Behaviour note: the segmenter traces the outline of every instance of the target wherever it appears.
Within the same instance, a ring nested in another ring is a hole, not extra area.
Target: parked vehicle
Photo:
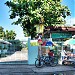
[[[63,65],[74,65],[75,63],[75,58],[66,57],[62,62]]]
[[[54,55],[54,57],[45,56],[41,56],[41,57],[36,58],[35,65],[36,67],[40,68],[44,66],[44,65],[48,66],[52,66],[53,67],[57,65],[58,63],[57,59]]]

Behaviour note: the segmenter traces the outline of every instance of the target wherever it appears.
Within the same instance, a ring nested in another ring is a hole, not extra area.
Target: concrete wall
[[[36,61],[35,57],[36,59],[38,55],[38,46],[31,46],[30,43],[30,37],[28,40],[28,64],[35,64],[35,59]]]

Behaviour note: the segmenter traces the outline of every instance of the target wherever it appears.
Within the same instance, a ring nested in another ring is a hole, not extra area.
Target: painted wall
[[[28,38],[28,64],[35,64],[35,59],[36,61],[35,57],[36,59],[38,55],[38,46],[31,46],[30,43],[30,38]]]

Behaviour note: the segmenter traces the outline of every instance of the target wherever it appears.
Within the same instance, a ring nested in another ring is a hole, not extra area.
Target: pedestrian
[[[67,54],[66,49],[67,51],[67,46],[65,46],[64,50],[61,51],[62,62],[67,56]]]

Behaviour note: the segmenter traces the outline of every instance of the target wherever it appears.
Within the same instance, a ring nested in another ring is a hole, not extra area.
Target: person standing
[[[66,53],[67,47],[65,46],[64,50],[61,51],[61,56],[63,61],[66,56],[68,54]]]

